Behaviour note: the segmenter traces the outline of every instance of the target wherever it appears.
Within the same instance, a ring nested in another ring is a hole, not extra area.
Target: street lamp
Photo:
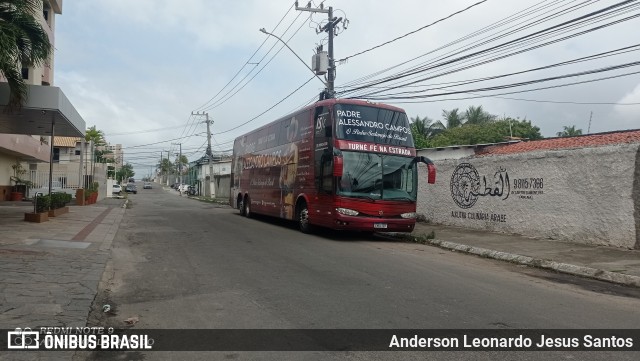
[[[266,34],[274,37],[284,44],[308,69],[320,80],[325,87],[327,87],[327,85],[313,70],[293,49],[283,40],[281,38],[274,34],[267,32],[265,28],[260,28],[259,31]]]

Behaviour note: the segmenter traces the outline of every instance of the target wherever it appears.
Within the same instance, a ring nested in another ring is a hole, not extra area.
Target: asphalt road
[[[138,317],[137,329],[193,329],[246,328],[323,329],[360,328],[377,329],[576,328],[581,329],[640,328],[640,300],[637,292],[586,280],[566,281],[546,272],[447,251],[428,246],[394,242],[376,237],[325,231],[315,235],[303,235],[291,224],[269,218],[247,219],[228,207],[189,199],[159,188],[144,191],[140,185],[138,195],[128,195],[132,202],[113,244],[113,258],[108,267],[102,289],[95,302],[96,311],[108,302],[115,309],[112,315],[93,313],[90,322],[121,327],[125,318]],[[557,352],[451,352],[431,353],[409,352],[299,352],[129,353],[119,355],[118,359],[323,359],[450,359],[492,360],[497,359],[638,359],[638,353]],[[78,355],[78,359],[114,359],[115,353]]]

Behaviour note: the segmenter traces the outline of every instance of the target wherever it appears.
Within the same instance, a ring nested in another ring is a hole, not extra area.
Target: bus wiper
[[[395,197],[385,198],[385,200],[402,200],[413,201],[415,200],[411,198],[406,196],[401,196],[399,197]]]
[[[374,198],[370,196],[366,195],[350,195],[351,197],[358,198],[363,198],[373,201],[374,203],[377,199]]]

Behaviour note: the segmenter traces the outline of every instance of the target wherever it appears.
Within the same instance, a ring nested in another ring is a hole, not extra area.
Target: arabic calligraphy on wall
[[[511,186],[508,173],[505,168],[499,168],[493,175],[493,177],[480,176],[474,166],[468,163],[461,163],[455,169],[452,175],[450,183],[452,197],[454,201],[460,208],[467,209],[472,207],[480,197],[497,197],[503,200],[508,199],[511,191]]]

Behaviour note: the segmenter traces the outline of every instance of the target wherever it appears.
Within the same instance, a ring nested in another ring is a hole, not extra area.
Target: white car
[[[113,186],[112,193],[115,194],[116,194],[120,195],[122,191],[122,187],[120,185],[116,184],[114,185]]]
[[[179,184],[178,190],[183,193],[186,193],[189,187],[189,185],[185,184],[181,184],[180,186]]]

